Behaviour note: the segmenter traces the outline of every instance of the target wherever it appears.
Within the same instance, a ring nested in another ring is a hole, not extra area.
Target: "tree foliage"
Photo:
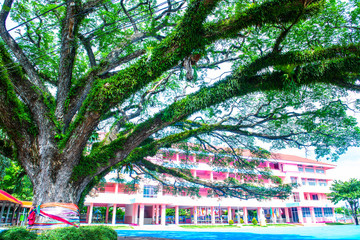
[[[287,197],[292,187],[271,176],[268,170],[256,168],[270,152],[259,146],[266,142],[274,149],[312,147],[319,158],[336,159],[351,146],[359,146],[359,132],[355,118],[348,115],[349,110],[357,110],[357,104],[347,100],[359,87],[359,18],[358,1],[311,0],[307,1],[281,0],[240,1],[198,0],[161,1],[149,0],[126,1],[92,0],[52,0],[22,1],[4,0],[0,14],[0,80],[0,154],[19,162],[34,186],[34,203],[41,203],[50,201],[77,202],[113,168],[122,168],[155,178],[171,191],[185,187],[196,192],[199,185],[213,189],[212,195],[246,198]],[[247,182],[240,182],[231,176],[224,182],[213,183],[192,177],[190,171],[156,163],[145,158],[154,155],[161,149],[169,153],[173,144],[187,152],[214,156],[212,164],[220,169],[231,167],[242,173]],[[98,131],[107,131],[104,141],[92,143]],[[179,184],[171,189],[165,176],[173,176]],[[261,180],[270,177],[275,185],[267,187],[261,185]],[[10,20],[20,25],[12,29],[5,27]],[[241,156],[245,148],[251,151],[252,158]]]
[[[356,225],[359,225],[357,214],[359,209],[360,189],[360,182],[358,179],[352,178],[348,181],[345,181],[335,180],[330,189],[332,192],[327,196],[331,197],[331,201],[335,203],[339,203],[340,201],[344,201],[348,203],[350,207],[351,211],[351,213],[355,221]]]

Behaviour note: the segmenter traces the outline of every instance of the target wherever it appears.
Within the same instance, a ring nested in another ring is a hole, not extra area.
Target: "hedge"
[[[104,226],[86,226],[78,228],[73,227],[61,228],[50,230],[44,231],[42,234],[38,235],[32,232],[30,232],[24,228],[14,227],[0,233],[0,240],[61,240],[117,240],[117,234],[112,228]]]

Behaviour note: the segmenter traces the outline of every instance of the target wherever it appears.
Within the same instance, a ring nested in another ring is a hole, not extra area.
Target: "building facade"
[[[274,154],[262,163],[259,168],[267,167],[271,169],[273,175],[280,177],[284,183],[297,183],[298,187],[294,189],[292,194],[287,200],[275,199],[259,201],[254,199],[242,200],[235,198],[228,198],[208,197],[208,189],[202,187],[199,193],[201,197],[191,197],[181,193],[176,195],[157,189],[158,184],[150,180],[139,181],[138,190],[134,191],[129,190],[125,184],[113,182],[116,173],[111,173],[106,177],[107,181],[104,187],[97,194],[86,197],[85,204],[88,208],[86,219],[86,223],[92,223],[94,218],[94,207],[100,206],[107,207],[105,222],[115,224],[119,222],[116,216],[116,208],[122,208],[126,213],[120,223],[139,225],[150,224],[224,224],[232,220],[236,223],[250,223],[254,218],[260,223],[296,223],[303,224],[331,222],[335,222],[334,206],[327,198],[326,193],[330,192],[329,187],[332,181],[327,171],[335,168],[335,165],[324,163],[309,159],[290,155]],[[196,154],[186,155],[180,151],[170,156],[159,154],[147,159],[165,166],[179,167],[186,161],[190,169],[193,176],[210,181],[222,181],[230,176],[241,182],[244,181],[239,171],[230,168],[218,169],[208,164],[211,159],[211,155],[205,158],[197,159]],[[173,209],[174,214],[166,217],[166,209]],[[264,180],[263,185],[271,184],[271,180]],[[109,219],[109,210],[112,206],[112,219]]]

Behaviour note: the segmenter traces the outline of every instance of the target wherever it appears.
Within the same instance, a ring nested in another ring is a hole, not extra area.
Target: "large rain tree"
[[[360,69],[358,14],[357,2],[306,0],[227,1],[211,0],[168,1],[144,0],[129,1],[121,0],[36,0],[22,1],[4,0],[0,15],[0,119],[1,137],[0,152],[4,157],[19,162],[33,184],[34,203],[58,202],[77,203],[110,169],[124,167],[146,173],[168,185],[162,177],[172,175],[174,179],[213,189],[213,193],[219,196],[229,195],[241,198],[287,197],[291,188],[275,178],[272,185],[256,184],[262,179],[271,177],[266,169],[256,168],[262,159],[270,153],[259,146],[270,146],[273,150],[288,147],[313,147],[317,156],[335,159],[349,147],[358,145],[359,133],[355,119],[346,114],[358,106],[348,101],[348,91],[358,91],[360,87],[357,81]],[[214,166],[238,168],[247,181],[238,181],[232,177],[222,182],[210,182],[194,177],[187,171],[147,160],[145,156],[153,156],[160,150],[185,141],[192,141],[193,151],[212,151]],[[107,135],[102,141],[91,144],[97,132],[106,131]],[[253,158],[241,157],[242,149],[251,150]]]
[[[332,192],[328,194],[332,202],[337,203],[341,201],[345,201],[350,207],[352,216],[353,216],[356,225],[359,225],[358,217],[360,194],[360,182],[358,179],[352,178],[348,181],[345,181],[335,180],[330,188]]]

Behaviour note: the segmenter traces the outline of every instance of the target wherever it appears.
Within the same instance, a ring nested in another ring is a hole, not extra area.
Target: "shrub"
[[[229,220],[229,225],[233,225],[234,223],[234,221],[233,220]]]
[[[243,224],[244,224],[244,221],[241,217],[240,219],[240,223]]]
[[[255,217],[252,219],[252,222],[255,226],[256,224],[257,226],[258,222]]]
[[[37,235],[35,233],[31,232],[30,232],[23,227],[15,227],[1,232],[0,235],[0,240],[32,240],[36,239]]]
[[[117,240],[117,235],[116,231],[108,227],[104,226],[86,226],[78,228],[73,227],[69,227],[56,229],[43,232],[36,240]]]

